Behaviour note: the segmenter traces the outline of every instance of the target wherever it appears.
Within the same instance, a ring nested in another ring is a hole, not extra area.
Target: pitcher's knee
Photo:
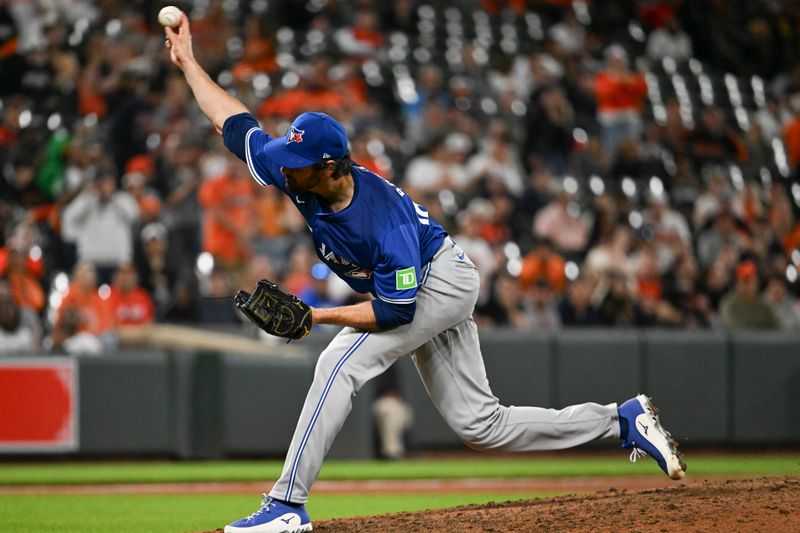
[[[460,428],[457,432],[458,435],[467,446],[473,450],[482,451],[497,450],[502,448],[502,442],[498,439],[498,435],[495,429],[495,424],[490,421],[476,421],[474,424]]]

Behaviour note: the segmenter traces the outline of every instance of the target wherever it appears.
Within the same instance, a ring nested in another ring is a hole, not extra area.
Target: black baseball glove
[[[234,298],[235,305],[257,326],[269,334],[289,339],[301,339],[308,334],[312,326],[312,317],[311,308],[292,294],[288,294],[280,290],[277,285],[267,280],[260,280],[251,294],[241,289]]]

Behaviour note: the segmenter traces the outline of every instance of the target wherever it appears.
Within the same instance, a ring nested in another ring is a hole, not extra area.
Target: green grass
[[[20,495],[0,496],[0,532],[97,533],[167,533],[211,531],[254,511],[259,503],[257,495],[70,495],[58,494],[54,495]],[[554,493],[465,494],[461,493],[437,494],[371,494],[354,496],[324,494],[314,497],[308,508],[313,520],[368,514],[377,514],[449,507],[466,504],[550,496]]]
[[[621,451],[613,456],[533,456],[522,458],[470,457],[425,459],[396,462],[359,461],[327,461],[319,478],[329,480],[459,478],[627,475],[651,475],[659,473],[651,462],[632,464],[627,461],[626,452]],[[110,462],[0,463],[0,485],[139,483],[219,481],[269,481],[279,476],[283,463],[276,461],[243,461],[165,462],[144,461],[127,463]],[[759,454],[715,455],[691,454],[687,456],[690,475],[709,475],[747,476],[752,475],[800,475],[800,455]]]
[[[0,494],[0,532],[127,533],[166,533],[210,531],[254,511],[258,505],[258,495],[210,494]],[[659,472],[652,462],[630,464],[621,450],[619,454],[575,455],[544,454],[517,458],[478,456],[470,457],[423,459],[391,463],[372,461],[327,461],[320,479],[334,480],[385,479],[539,477],[653,475]],[[280,473],[282,464],[277,461],[227,461],[187,462],[143,461],[139,462],[80,462],[0,463],[0,485],[84,484],[225,481],[261,481],[265,489]],[[483,493],[360,494],[356,495],[319,494],[313,497],[308,507],[314,521],[330,518],[439,508],[465,504],[549,496],[555,493]],[[689,474],[697,479],[707,475],[740,476],[800,475],[800,454],[749,454],[719,455],[689,453]]]

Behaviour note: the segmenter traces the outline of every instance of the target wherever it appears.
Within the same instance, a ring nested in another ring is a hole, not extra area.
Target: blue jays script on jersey
[[[223,130],[227,147],[247,163],[250,173],[259,184],[276,186],[289,197],[304,217],[312,233],[317,256],[357,292],[369,292],[386,303],[407,304],[414,302],[418,287],[423,283],[430,260],[443,243],[446,232],[438,223],[429,218],[427,210],[414,202],[402,189],[367,169],[356,164],[351,167],[355,188],[351,203],[341,211],[333,212],[312,193],[293,194],[286,188],[285,179],[278,165],[263,153],[264,146],[272,138],[259,128],[254,118],[248,114],[240,114],[229,118]],[[287,142],[296,142],[300,133],[291,129],[287,134]],[[238,144],[232,137],[244,138]]]

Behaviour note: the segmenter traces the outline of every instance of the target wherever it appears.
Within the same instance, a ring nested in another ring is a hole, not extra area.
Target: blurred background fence
[[[650,330],[584,330],[579,332],[543,334],[496,330],[483,332],[482,343],[490,384],[503,403],[560,407],[586,400],[608,403],[621,400],[643,390],[652,395],[663,409],[670,428],[682,445],[783,445],[800,443],[800,428],[795,422],[800,414],[800,337],[792,334],[689,332]],[[75,433],[74,448],[48,452],[85,456],[167,456],[179,458],[211,458],[257,456],[282,456],[312,377],[314,361],[327,338],[317,334],[292,357],[183,350],[124,351],[101,357],[73,358],[77,379],[73,392]],[[416,414],[409,437],[412,447],[431,449],[458,449],[464,447],[434,409],[408,356],[396,364],[400,389]],[[375,391],[370,383],[354,399],[353,410],[331,451],[331,457],[370,458],[376,455],[374,422],[371,409]],[[57,356],[0,360],[0,379],[22,365],[60,365],[65,361]],[[24,397],[16,399],[34,407],[0,415],[6,423],[38,416],[35,401],[27,402]],[[37,393],[50,414],[62,393],[56,386]],[[14,452],[31,452],[43,448],[16,446]]]

